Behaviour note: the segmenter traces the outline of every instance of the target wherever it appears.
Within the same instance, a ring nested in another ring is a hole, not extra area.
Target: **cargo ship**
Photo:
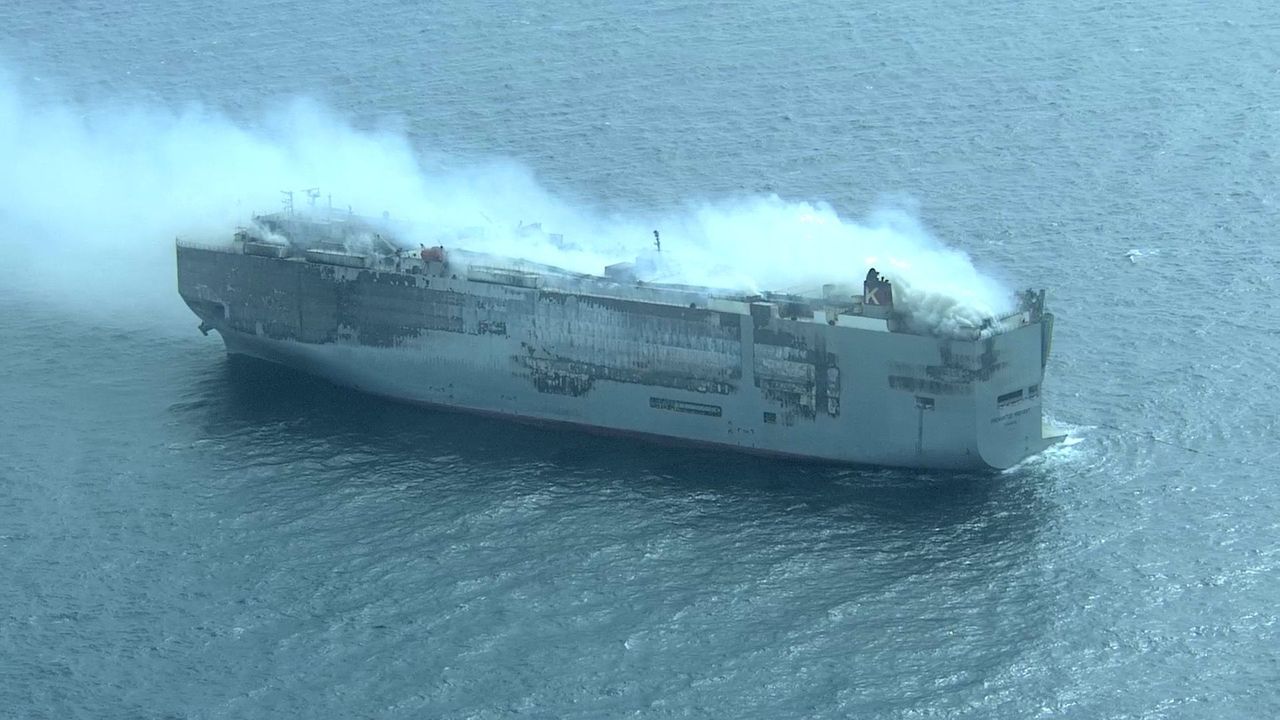
[[[812,292],[745,292],[664,282],[651,276],[662,250],[655,230],[655,249],[635,261],[609,265],[596,275],[442,244],[408,248],[386,221],[291,207],[259,216],[224,243],[207,244],[177,239],[178,290],[205,332],[217,331],[228,351],[296,368],[340,385],[405,402],[669,443],[706,446],[779,457],[847,464],[954,470],[1007,469],[1062,439],[1042,421],[1041,388],[1054,325],[1042,290],[1019,292],[1015,309],[963,334],[916,328],[893,302],[894,284],[871,267],[860,287],[832,283]]]

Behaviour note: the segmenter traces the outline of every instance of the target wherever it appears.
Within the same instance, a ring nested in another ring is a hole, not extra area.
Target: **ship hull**
[[[205,327],[219,331],[229,352],[290,366],[347,387],[406,402],[630,436],[827,462],[957,470],[1006,468],[1045,448],[1039,400],[1047,327],[1038,321],[983,339],[959,340],[783,318],[776,311],[682,296],[629,297],[616,287],[535,288],[458,276],[318,265],[294,259],[256,257],[223,250],[179,247],[179,291]]]

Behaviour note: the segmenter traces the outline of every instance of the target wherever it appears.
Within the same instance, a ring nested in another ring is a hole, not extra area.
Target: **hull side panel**
[[[953,469],[1007,467],[1039,449],[1039,399],[1030,395],[1041,379],[1041,336],[1038,323],[982,341],[964,341],[836,326],[766,314],[739,313],[595,294],[590,286],[571,292],[474,281],[451,275],[430,276],[323,265],[212,250],[179,248],[179,292],[206,325],[220,331],[229,351],[285,364],[359,390],[411,402],[759,452],[837,462]],[[1022,389],[1021,404],[1009,402],[1013,387]]]

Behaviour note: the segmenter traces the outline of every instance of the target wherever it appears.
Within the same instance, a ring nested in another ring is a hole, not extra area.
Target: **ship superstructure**
[[[1053,315],[1045,311],[1043,291],[1021,293],[1017,311],[991,320],[966,338],[913,330],[893,305],[893,285],[872,269],[858,289],[833,283],[809,294],[770,292],[751,294],[645,280],[645,268],[654,258],[612,265],[596,276],[447,246],[406,248],[385,223],[339,213],[296,213],[291,210],[258,217],[226,244],[177,243],[178,291],[208,330],[218,331],[230,352],[288,365],[350,387],[403,401],[649,438],[824,461],[945,469],[1007,468],[1061,438],[1042,430],[1041,384],[1050,347]]]

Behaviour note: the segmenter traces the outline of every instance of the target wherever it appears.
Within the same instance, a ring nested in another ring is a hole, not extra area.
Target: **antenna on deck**
[[[659,231],[655,229],[653,232],[654,237],[654,241],[655,247],[657,252],[661,252],[661,244],[660,240]]]
[[[284,198],[282,202],[286,214],[292,216],[294,209],[293,197],[294,195],[293,191],[280,191]]]
[[[321,194],[318,187],[314,187],[306,189],[306,193],[308,198],[308,206],[314,207],[318,198],[319,198]]]

